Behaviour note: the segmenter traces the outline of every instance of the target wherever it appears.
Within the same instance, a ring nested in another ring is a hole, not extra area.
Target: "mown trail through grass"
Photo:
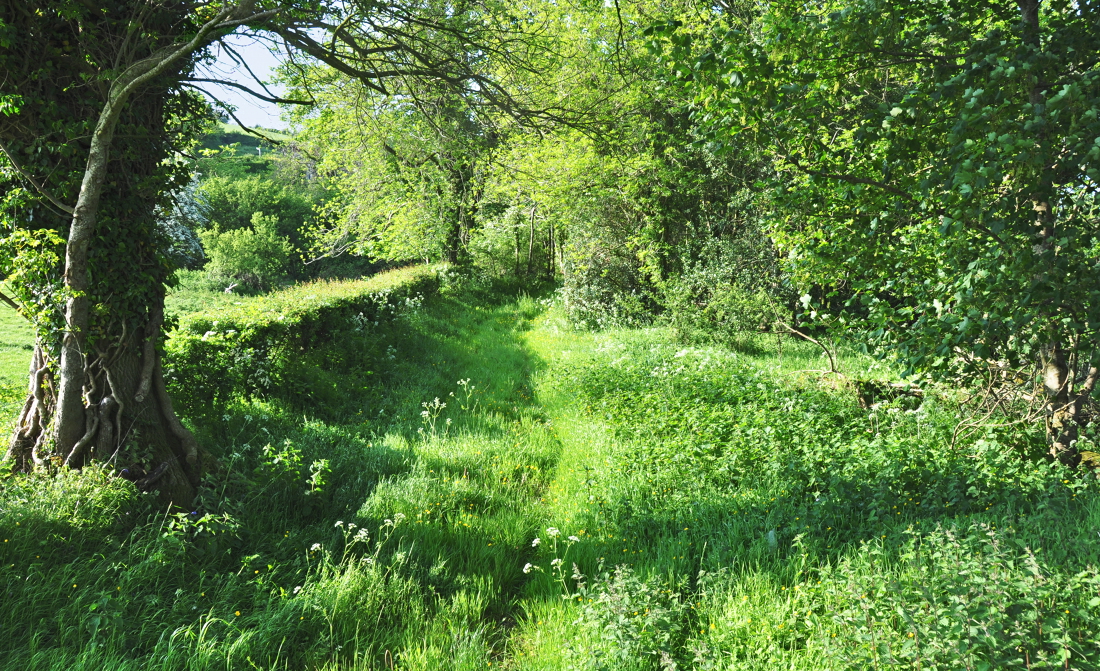
[[[962,446],[949,445],[955,419],[950,406],[930,395],[920,406],[904,398],[864,410],[849,390],[797,371],[820,368],[819,353],[787,343],[783,358],[680,346],[664,328],[576,333],[552,305],[524,296],[454,289],[375,327],[347,332],[330,345],[303,352],[295,384],[192,418],[196,431],[222,462],[192,514],[160,511],[126,482],[100,471],[5,480],[0,487],[0,573],[9,607],[0,613],[0,660],[11,669],[703,669],[956,668],[1097,668],[1100,633],[1100,507],[1092,474],[1060,470],[1030,456],[1031,435],[1017,427],[993,429]],[[886,372],[855,358],[864,375]]]

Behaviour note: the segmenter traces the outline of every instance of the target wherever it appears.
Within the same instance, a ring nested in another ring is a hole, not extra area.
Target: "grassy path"
[[[924,668],[931,664],[1033,668],[1046,663],[1085,670],[1100,662],[1100,598],[1084,597],[1082,589],[1100,596],[1100,545],[1090,535],[1100,528],[1100,502],[1093,474],[1062,472],[1029,454],[1036,437],[1025,431],[991,430],[962,448],[949,445],[956,420],[951,406],[932,397],[919,406],[904,399],[863,410],[851,390],[822,385],[800,372],[821,367],[818,352],[788,344],[785,358],[682,347],[661,329],[577,334],[552,311],[539,318],[524,340],[544,364],[534,389],[562,447],[542,505],[546,515],[520,608],[525,615],[510,636],[506,666],[518,669],[761,669]],[[884,373],[870,360],[848,360],[862,378]]]
[[[301,385],[264,399],[238,399],[216,415],[192,417],[197,433],[227,467],[213,476],[195,514],[159,512],[121,480],[98,471],[0,481],[0,582],[9,608],[0,611],[0,669],[308,669],[525,670],[954,668],[962,659],[973,668],[1096,668],[1100,661],[1100,509],[1093,475],[1065,472],[1028,457],[1030,435],[1018,429],[997,429],[952,448],[953,410],[930,397],[920,407],[900,401],[861,409],[850,391],[825,386],[803,370],[820,368],[817,352],[788,345],[782,358],[680,346],[662,329],[578,333],[568,329],[557,310],[530,298],[452,291],[371,332],[349,334],[325,350],[303,353]]]

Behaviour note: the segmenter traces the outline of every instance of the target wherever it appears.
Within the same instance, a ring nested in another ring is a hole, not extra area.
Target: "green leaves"
[[[1100,349],[1094,333],[1082,325],[1100,320],[1100,305],[1091,299],[1100,289],[1089,250],[1097,231],[1099,146],[1097,56],[1088,46],[1100,39],[1094,9],[1043,5],[1037,42],[1015,8],[981,2],[933,2],[909,6],[838,2],[810,8],[794,3],[774,3],[743,19],[716,18],[709,37],[721,46],[704,51],[669,26],[653,31],[682,60],[673,69],[692,63],[697,77],[683,85],[695,94],[696,118],[708,135],[774,157],[774,178],[768,186],[773,234],[787,253],[787,266],[801,288],[816,287],[853,322],[884,334],[881,344],[928,373],[977,372],[992,358],[1022,366],[1045,343],[1078,341],[1084,353]],[[971,353],[966,361],[938,354],[944,341]]]
[[[21,96],[16,94],[0,94],[0,114],[7,116],[13,116],[19,114],[23,100]],[[4,46],[1,42],[0,46]]]
[[[402,303],[437,289],[439,278],[433,269],[419,266],[379,274],[365,280],[307,284],[265,296],[242,306],[187,315],[166,342],[166,374],[173,396],[194,412],[208,409],[235,396],[262,396],[277,389],[294,369],[306,345],[316,346],[318,342],[393,316]]]

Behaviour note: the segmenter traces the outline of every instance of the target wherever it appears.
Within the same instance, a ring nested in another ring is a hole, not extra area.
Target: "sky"
[[[204,88],[220,100],[236,107],[235,115],[249,127],[261,126],[274,129],[284,129],[288,125],[281,119],[277,105],[253,97],[241,91],[232,88],[210,84],[201,84]],[[279,65],[279,58],[270,52],[267,44],[248,37],[234,35],[225,39],[247,63],[252,72],[266,83],[273,75],[273,69]],[[259,92],[263,91],[245,69],[237,64],[225,50],[215,44],[214,51],[218,60],[213,64],[200,69],[200,77],[226,80],[241,84]],[[283,87],[269,86],[270,90],[277,95],[284,93]]]

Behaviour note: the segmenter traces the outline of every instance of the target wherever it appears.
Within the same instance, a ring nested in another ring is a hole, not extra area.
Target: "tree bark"
[[[85,432],[82,426],[84,415],[81,393],[84,386],[85,350],[88,322],[88,295],[89,281],[87,268],[88,248],[96,226],[98,207],[109,160],[109,151],[121,106],[125,101],[113,94],[100,116],[93,134],[86,168],[71,222],[65,257],[64,284],[69,293],[66,303],[66,327],[61,344],[60,380],[54,438],[60,451],[67,451],[73,448]]]
[[[119,339],[105,346],[101,343],[81,359],[81,374],[84,384],[79,390],[79,435],[69,448],[48,439],[47,427],[58,406],[57,381],[48,366],[46,353],[41,346],[36,347],[31,363],[28,396],[6,455],[21,470],[66,466],[79,468],[95,461],[112,466],[143,491],[159,492],[162,500],[181,506],[190,505],[209,459],[175,413],[165,388],[159,353],[155,345],[160,332],[160,320],[155,312],[141,333]]]
[[[239,6],[223,8],[186,42],[173,44],[129,65],[111,85],[91,138],[89,153],[70,227],[65,253],[64,285],[68,293],[66,301],[66,324],[61,347],[60,384],[54,430],[54,438],[60,451],[67,452],[73,449],[86,431],[82,430],[83,416],[81,395],[84,384],[85,355],[89,310],[88,248],[96,228],[99,202],[110,158],[110,150],[119,116],[132,95],[144,85],[164,73],[176,62],[208,44],[222,30],[231,30],[235,25],[233,19],[251,15],[255,0],[244,0]]]
[[[203,462],[194,439],[173,412],[162,382],[156,345],[163,314],[163,293],[153,303],[116,316],[115,326],[96,322],[97,338],[90,339],[91,305],[101,300],[89,274],[89,249],[96,237],[101,198],[111,162],[112,145],[120,117],[136,93],[151,85],[166,86],[157,79],[167,75],[172,82],[172,70],[212,41],[247,21],[258,21],[275,15],[277,9],[254,12],[255,0],[242,0],[221,7],[193,33],[161,41],[153,34],[144,53],[125,38],[112,73],[103,72],[106,96],[97,112],[79,189],[69,222],[63,270],[65,324],[61,334],[41,333],[32,360],[28,396],[7,453],[21,469],[81,466],[94,459],[116,464],[145,491],[159,490],[164,498],[178,505],[189,505],[199,482]],[[134,321],[145,324],[133,334]],[[161,87],[155,95],[164,95],[167,89]]]
[[[1090,367],[1080,387],[1075,386],[1076,368],[1068,362],[1062,347],[1057,344],[1048,348],[1044,356],[1042,374],[1043,386],[1048,398],[1047,419],[1047,432],[1050,443],[1050,453],[1053,458],[1067,465],[1076,466],[1080,459],[1076,443],[1079,436],[1081,413],[1093,390],[1100,375],[1100,370],[1095,366]]]
[[[530,276],[532,272],[533,257],[535,236],[535,214],[537,209],[537,205],[533,205],[529,217],[529,245],[526,271],[526,275]]]

